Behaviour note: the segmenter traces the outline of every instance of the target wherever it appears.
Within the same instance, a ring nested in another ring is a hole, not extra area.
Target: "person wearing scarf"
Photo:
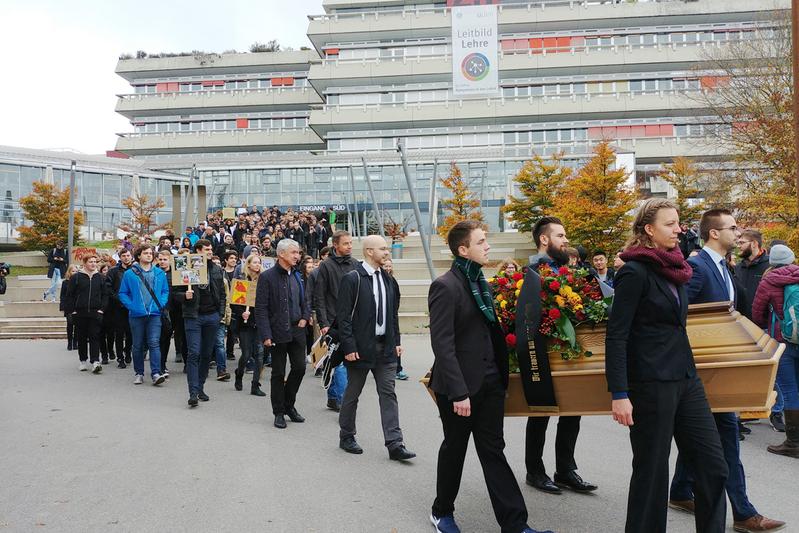
[[[676,441],[680,453],[695,466],[695,518],[697,531],[722,533],[726,525],[726,502],[725,483],[728,473],[719,435],[702,384],[697,373],[686,329],[688,299],[685,285],[692,277],[692,267],[685,261],[679,247],[680,224],[677,206],[669,200],[653,198],[644,202],[635,216],[631,236],[621,256],[625,263],[614,279],[615,296],[606,334],[606,376],[612,397],[612,414],[615,421],[629,428],[633,457],[633,471],[630,483],[625,532],[666,532],[669,482],[669,457],[672,439]]]

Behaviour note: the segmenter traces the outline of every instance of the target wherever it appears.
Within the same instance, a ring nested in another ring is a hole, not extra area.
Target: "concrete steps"
[[[63,317],[31,317],[23,318],[17,317],[15,318],[0,318],[0,339],[38,339],[36,338],[53,339],[66,338],[66,319]]]
[[[400,330],[401,334],[424,334],[428,333],[429,323],[429,319],[426,312],[400,312],[399,315]]]
[[[30,301],[0,302],[0,318],[57,318],[63,315],[59,310],[59,302],[44,302],[40,300]]]
[[[0,262],[5,262],[12,265],[12,275],[14,266],[37,267],[44,267],[48,266],[46,255],[39,251],[27,251],[23,252],[14,252],[0,253]]]

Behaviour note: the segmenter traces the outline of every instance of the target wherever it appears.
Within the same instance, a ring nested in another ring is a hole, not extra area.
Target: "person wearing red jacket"
[[[784,245],[774,245],[771,250],[769,262],[772,268],[765,273],[756,292],[752,306],[752,318],[755,323],[766,330],[779,342],[785,342],[786,347],[780,361],[776,379],[784,398],[784,412],[786,431],[786,440],[780,445],[766,447],[769,452],[799,459],[799,345],[784,341],[780,327],[783,318],[784,294],[785,287],[794,284],[799,284],[799,266],[794,264],[795,255],[791,249]]]

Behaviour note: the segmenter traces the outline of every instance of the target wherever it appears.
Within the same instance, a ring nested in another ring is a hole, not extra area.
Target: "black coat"
[[[107,310],[114,312],[120,312],[127,315],[127,310],[118,298],[118,293],[124,274],[128,268],[123,267],[121,262],[110,268],[106,274],[105,279],[106,291],[108,295],[108,299]]]
[[[246,322],[243,322],[242,315],[247,308],[247,306],[239,305],[231,305],[231,329],[236,333],[242,330],[252,330],[257,328],[256,307],[249,308],[250,316]],[[246,273],[241,272],[233,279],[247,280]]]
[[[464,275],[454,265],[451,270],[436,279],[430,286],[428,298],[431,343],[435,359],[431,372],[430,389],[455,402],[475,394],[480,390],[484,379],[488,358],[493,357],[504,387],[507,388],[509,367],[506,344],[500,326],[496,323],[489,323],[478,307]]]
[[[688,294],[685,286],[678,287],[679,305],[665,279],[658,274],[646,262],[628,261],[617,273],[614,280],[614,302],[607,326],[605,366],[609,392],[627,392],[630,382],[655,381],[674,381],[697,375],[686,327],[688,304]]]
[[[108,295],[102,274],[96,273],[91,277],[80,270],[70,277],[66,294],[66,301],[64,304],[64,312],[68,314],[74,313],[78,316],[83,317],[88,317],[97,316],[97,312],[104,310],[107,304]]]
[[[358,351],[359,359],[355,361],[345,361],[345,366],[359,368],[374,368],[378,361],[392,363],[396,363],[396,346],[402,345],[398,320],[399,296],[395,291],[391,278],[381,270],[380,274],[385,288],[386,326],[384,349],[383,353],[377,353],[375,331],[377,314],[372,278],[360,263],[355,270],[345,275],[341,281],[337,304],[337,327],[339,339],[341,343],[339,350],[344,355]],[[356,304],[356,290],[358,295]]]
[[[746,260],[740,261],[734,268],[735,277],[742,287],[742,293],[739,297],[740,304],[739,308],[744,316],[752,319],[752,304],[759,284],[765,272],[769,267],[769,254],[763,253],[752,261]]]
[[[344,275],[355,269],[358,263],[351,256],[343,257],[336,256],[333,250],[328,258],[321,262],[318,268],[319,273],[314,286],[313,297],[313,308],[316,313],[320,328],[330,327],[336,317],[336,303],[339,292],[340,282]]]
[[[196,286],[193,288],[194,296],[190,299],[186,299],[187,286],[173,286],[171,296],[174,304],[181,307],[184,318],[197,318],[199,314],[200,297],[199,290],[209,290],[215,307],[221,318],[225,316],[226,298],[224,275],[223,269],[214,263],[210,261],[207,263],[208,273],[208,289],[202,289]]]
[[[256,295],[256,321],[261,342],[271,338],[273,343],[288,343],[294,338],[293,329],[296,324],[290,324],[288,297],[289,297],[289,272],[277,263],[275,266],[261,273],[258,280]],[[301,317],[307,322],[310,318],[310,308],[303,294],[300,303]],[[304,294],[304,288],[300,277],[299,282]]]
[[[64,277],[68,264],[67,254],[65,249],[61,248],[53,248],[47,255],[48,268],[47,277],[52,278],[56,269],[58,269],[62,278]]]

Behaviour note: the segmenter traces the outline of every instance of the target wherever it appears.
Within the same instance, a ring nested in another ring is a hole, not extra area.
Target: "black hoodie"
[[[332,249],[328,258],[321,262],[318,268],[319,272],[314,284],[313,295],[313,309],[316,313],[320,328],[330,327],[336,316],[336,306],[340,282],[344,275],[355,269],[359,262],[350,255],[338,257]]]

